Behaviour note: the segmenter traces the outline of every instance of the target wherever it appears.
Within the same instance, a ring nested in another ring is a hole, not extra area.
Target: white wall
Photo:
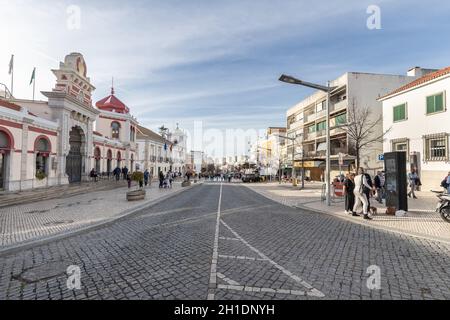
[[[383,146],[384,152],[391,152],[391,140],[409,138],[409,152],[419,152],[421,158],[420,169],[422,183],[424,189],[439,188],[440,183],[448,171],[450,171],[450,164],[442,161],[434,161],[424,162],[424,156],[423,136],[436,133],[450,132],[450,112],[445,108],[443,112],[430,115],[426,115],[426,97],[435,94],[445,91],[444,107],[448,107],[450,87],[450,76],[441,80],[429,83],[426,85],[393,97],[383,101],[383,111],[384,129],[392,128],[387,136]],[[407,120],[393,123],[393,107],[407,102]]]

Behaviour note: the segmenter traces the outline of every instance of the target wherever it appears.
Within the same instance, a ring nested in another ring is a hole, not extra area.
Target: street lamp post
[[[327,99],[326,122],[326,202],[329,207],[331,204],[331,176],[330,174],[331,166],[330,155],[331,157],[330,142],[330,93],[337,87],[331,87],[329,81],[327,85],[328,86],[324,86],[300,80],[291,76],[285,75],[283,74],[279,79],[279,81],[291,84],[300,85],[316,89],[327,93]]]

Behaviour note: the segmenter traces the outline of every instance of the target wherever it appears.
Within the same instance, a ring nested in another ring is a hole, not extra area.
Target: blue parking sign
[[[378,154],[378,160],[380,161],[384,161],[384,154],[380,154],[379,156]]]

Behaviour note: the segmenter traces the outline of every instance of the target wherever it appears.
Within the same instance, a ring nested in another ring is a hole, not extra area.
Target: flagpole
[[[14,55],[12,55],[12,63],[11,78],[11,96],[13,96],[14,88]]]
[[[34,73],[33,88],[33,103],[35,100],[35,91],[36,75],[36,68],[34,69]]]

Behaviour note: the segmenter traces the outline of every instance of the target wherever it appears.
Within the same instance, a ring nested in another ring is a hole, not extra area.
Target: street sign
[[[384,161],[384,154],[379,154],[378,157],[379,162],[380,161]]]

